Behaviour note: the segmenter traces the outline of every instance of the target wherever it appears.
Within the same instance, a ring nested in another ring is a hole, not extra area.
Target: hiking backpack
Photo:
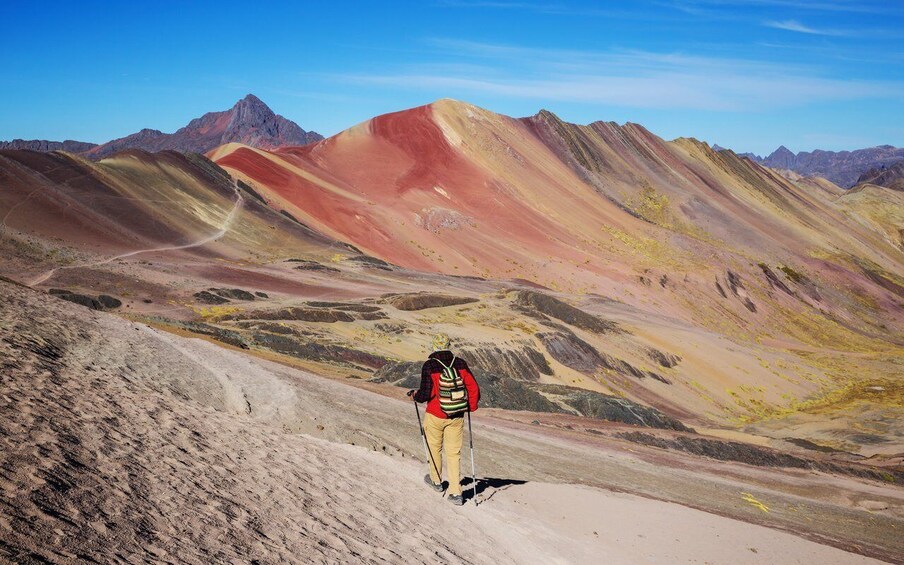
[[[440,407],[445,414],[450,417],[459,415],[469,410],[468,392],[463,380],[459,373],[454,367],[455,357],[448,366],[436,359],[442,367],[439,378],[439,397]]]

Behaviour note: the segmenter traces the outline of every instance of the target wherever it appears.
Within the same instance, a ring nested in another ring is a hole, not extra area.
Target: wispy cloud
[[[496,61],[503,62],[509,69],[513,65],[520,67],[531,67],[542,71],[550,69],[579,69],[584,72],[595,71],[601,68],[619,68],[626,72],[640,72],[673,69],[677,67],[690,68],[701,70],[722,71],[738,66],[764,71],[776,70],[776,63],[739,58],[702,56],[678,52],[658,52],[617,48],[603,51],[525,46],[512,44],[494,43],[446,38],[429,38],[424,42],[437,48],[446,56],[460,62],[463,57],[471,60]],[[809,67],[787,63],[780,67],[786,71],[805,72]]]
[[[675,72],[651,76],[577,75],[544,79],[491,79],[429,74],[375,74],[337,75],[333,77],[353,83],[450,92],[491,94],[544,101],[568,101],[637,108],[684,109],[722,111],[755,111],[832,100],[843,100],[904,95],[904,87],[862,82],[854,83],[827,79],[786,77],[765,81],[757,77],[736,75],[716,77],[687,73]]]
[[[754,44],[758,47],[767,48],[771,50],[789,52],[799,52],[820,57],[825,61],[831,60],[835,61],[861,63],[861,67],[871,66],[898,65],[904,60],[904,55],[884,52],[878,53],[874,51],[865,52],[848,48],[844,45],[840,45],[835,42],[815,44],[806,42],[800,43],[776,43],[765,41]]]
[[[529,99],[544,103],[550,101],[569,101],[622,107],[724,111],[764,111],[776,108],[798,106],[827,101],[898,97],[904,96],[904,83],[891,81],[872,81],[824,77],[811,67],[734,58],[707,57],[675,53],[617,50],[603,52],[536,48],[435,38],[431,43],[445,50],[449,63],[435,62],[410,65],[381,72],[331,75],[327,78],[344,82],[389,88],[416,89],[462,98],[479,94]],[[460,66],[463,60],[468,60],[467,66]]]
[[[482,0],[438,0],[437,5],[446,7],[463,8],[487,8],[510,9],[525,9],[534,10],[559,9],[561,6],[557,4],[546,4],[523,2],[491,1]]]
[[[481,0],[438,0],[437,5],[441,7],[472,9],[489,9],[508,10],[537,13],[545,15],[602,17],[628,19],[649,18],[651,14],[641,6],[641,9],[606,8],[595,6],[590,6],[574,3],[511,2],[507,1]]]
[[[805,25],[793,19],[778,21],[766,21],[762,24],[768,27],[783,30],[807,34],[830,36],[844,36],[851,35],[851,32],[839,30],[818,29]]]
[[[670,3],[674,8],[687,11],[700,9],[705,7],[715,9],[723,8],[728,9],[740,7],[755,8],[775,8],[817,12],[883,13],[889,11],[889,7],[885,4],[872,2],[864,0],[676,0]]]

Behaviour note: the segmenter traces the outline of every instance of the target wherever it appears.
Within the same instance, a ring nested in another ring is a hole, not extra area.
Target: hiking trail
[[[146,253],[182,250],[199,247],[217,240],[224,236],[229,230],[245,200],[234,181],[233,188],[237,197],[233,207],[228,214],[220,230],[209,236],[191,243],[174,246],[166,246],[137,250],[113,256],[99,261],[56,267],[50,270],[28,283],[29,286],[36,286],[50,279],[58,271],[64,269],[91,267],[108,264],[114,261]]]

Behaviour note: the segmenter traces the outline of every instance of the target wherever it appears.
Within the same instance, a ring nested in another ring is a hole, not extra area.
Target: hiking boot
[[[442,492],[444,489],[442,484],[437,484],[433,482],[429,474],[424,475],[424,482],[434,490],[437,492]]]
[[[450,495],[448,496],[448,500],[453,504],[457,506],[462,506],[464,503],[463,495],[459,494],[460,495]]]

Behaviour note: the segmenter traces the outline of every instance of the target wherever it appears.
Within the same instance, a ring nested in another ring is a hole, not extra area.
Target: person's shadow
[[[483,497],[479,503],[484,503],[491,499],[496,493],[509,488],[514,485],[522,485],[528,482],[524,480],[496,478],[485,477],[476,479],[476,488],[472,488],[472,477],[464,477],[461,482],[463,496],[465,501],[469,500],[477,495],[480,495],[486,491],[492,489],[488,496]]]

